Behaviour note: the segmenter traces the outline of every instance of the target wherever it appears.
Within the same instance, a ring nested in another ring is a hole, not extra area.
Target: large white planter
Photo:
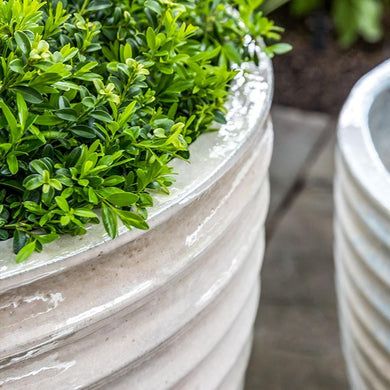
[[[342,112],[340,119],[338,137],[337,172],[335,184],[335,200],[336,208],[335,231],[336,235],[335,252],[337,275],[336,279],[343,347],[352,389],[390,390],[390,148],[390,61],[387,61],[364,77],[354,88]]]
[[[269,190],[267,173],[271,155],[273,135],[269,115],[272,92],[272,72],[269,60],[262,56],[259,68],[250,68],[247,76],[238,78],[234,84],[229,105],[228,123],[218,132],[206,134],[192,145],[192,164],[176,161],[177,181],[170,196],[160,197],[150,213],[151,230],[144,232],[122,230],[120,237],[111,242],[100,227],[93,227],[86,236],[74,238],[65,237],[22,265],[16,265],[11,257],[10,242],[3,243],[0,249],[0,389],[74,389],[97,388],[137,390],[186,389],[237,389],[241,388],[251,345],[251,334],[259,300],[259,274],[264,246],[264,221],[268,206]]]

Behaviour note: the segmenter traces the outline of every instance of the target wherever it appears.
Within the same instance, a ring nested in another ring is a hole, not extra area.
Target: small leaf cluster
[[[21,262],[63,234],[79,235],[86,233],[88,224],[102,222],[110,237],[117,237],[119,221],[129,228],[147,229],[147,209],[153,205],[153,194],[159,192],[168,193],[173,180],[173,173],[169,163],[173,158],[189,159],[188,146],[201,134],[212,129],[215,122],[224,122],[224,107],[230,83],[236,73],[231,65],[254,59],[248,51],[248,42],[260,38],[279,39],[280,30],[257,11],[263,1],[241,0],[231,1],[213,0],[70,0],[0,0],[0,240],[12,239],[17,262]],[[270,45],[267,50],[270,54],[282,51],[283,47]]]

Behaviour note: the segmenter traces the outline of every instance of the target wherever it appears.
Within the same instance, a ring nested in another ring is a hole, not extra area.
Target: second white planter
[[[260,68],[252,68],[235,82],[229,104],[228,123],[217,133],[206,134],[193,144],[191,164],[175,161],[177,181],[169,197],[160,197],[150,214],[151,230],[144,232],[123,230],[118,240],[110,241],[100,227],[95,227],[84,237],[75,238],[65,237],[21,266],[13,262],[9,242],[1,244],[0,262],[0,387],[6,389],[82,389],[97,388],[120,389],[240,389],[251,347],[251,335],[259,298],[259,275],[264,247],[264,221],[268,207],[269,190],[267,174],[271,155],[273,135],[269,115],[272,92],[272,72],[269,60],[262,56]]]
[[[353,389],[385,390],[390,389],[390,171],[390,61],[387,61],[364,77],[354,88],[343,110],[340,118],[338,140],[337,171],[335,186],[335,199],[336,209],[335,232],[336,237],[335,254],[337,273],[336,277],[342,339],[351,384]]]

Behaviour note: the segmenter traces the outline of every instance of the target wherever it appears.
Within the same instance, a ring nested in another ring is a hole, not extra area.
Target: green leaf
[[[45,212],[43,208],[38,204],[36,202],[30,201],[24,201],[23,204],[26,209],[35,213],[42,214]]]
[[[292,50],[292,46],[290,44],[284,43],[278,43],[267,47],[267,50],[271,51],[272,53],[280,55],[280,54],[284,54]]]
[[[28,190],[30,191],[38,188],[42,186],[43,182],[42,183],[42,178],[40,175],[36,174],[26,177],[25,180],[23,182],[23,186]]]
[[[16,255],[26,244],[27,244],[29,236],[23,231],[19,230],[15,230],[14,234],[13,235],[13,250]]]
[[[37,235],[35,236],[36,240],[40,242],[42,244],[48,244],[56,240],[60,237],[58,234],[54,233],[49,233],[51,234],[43,234]]]
[[[111,238],[115,238],[117,236],[118,232],[118,226],[117,217],[116,213],[112,210],[112,208],[103,203],[102,206],[102,218],[105,229]]]
[[[63,226],[68,226],[71,221],[71,216],[67,214],[68,215],[65,215],[61,216],[60,220],[60,224]]]
[[[87,10],[88,11],[90,12],[103,10],[111,7],[112,5],[112,3],[110,1],[106,0],[92,0],[89,4]]]
[[[146,32],[146,37],[148,46],[152,51],[156,49],[156,36],[154,31],[153,28],[149,27],[148,28]]]
[[[0,100],[0,106],[7,121],[8,125],[10,129],[12,142],[16,142],[20,137],[21,134],[18,128],[17,122],[15,117],[7,105],[3,100]]]
[[[42,87],[43,85],[48,84],[52,84],[60,80],[62,77],[60,73],[53,73],[47,72],[41,74],[35,78],[30,81],[29,86],[33,87],[39,91]]]
[[[1,144],[0,145],[0,150],[4,151],[2,152],[7,152],[12,148],[12,144],[10,143],[3,143]]]
[[[88,199],[91,204],[96,205],[97,205],[99,200],[97,196],[95,191],[90,187],[88,189]]]
[[[93,128],[87,126],[81,125],[73,127],[70,130],[73,134],[82,138],[91,139],[93,139],[97,137],[95,132]]]
[[[383,15],[383,5],[380,1],[374,0],[358,0],[357,5],[358,11],[357,18],[357,24],[360,35],[368,42],[374,43],[380,40],[382,36],[383,32],[381,24],[381,19]]]
[[[74,211],[74,214],[80,217],[87,218],[98,218],[97,214],[91,210],[87,209],[83,209],[79,208]]]
[[[70,209],[68,203],[65,198],[58,196],[54,198],[58,206],[61,210],[65,212],[69,212]]]
[[[51,172],[53,168],[53,164],[49,158],[42,158],[40,159],[32,160],[29,164],[29,169],[33,172],[39,173],[40,174],[44,174],[45,171]]]
[[[159,15],[161,14],[162,10],[159,3],[157,1],[153,0],[146,0],[145,3],[145,7],[149,9]]]
[[[63,122],[62,120],[55,116],[48,113],[44,113],[46,114],[40,115],[38,116],[35,122],[38,125],[48,126],[52,126],[57,125]]]
[[[54,113],[57,117],[66,121],[75,122],[77,121],[78,116],[76,111],[70,108],[65,108],[57,110]]]
[[[28,111],[26,103],[23,97],[20,93],[17,93],[16,99],[18,111],[18,117],[23,129],[25,129],[25,127],[28,117]]]
[[[16,257],[16,262],[19,263],[20,263],[28,259],[36,249],[36,243],[37,242],[33,241],[24,246],[17,254]]]
[[[3,241],[8,239],[9,238],[9,234],[7,230],[3,229],[0,229],[0,241]]]
[[[90,116],[101,121],[109,123],[109,122],[113,121],[113,119],[111,115],[106,112],[102,110],[96,110],[90,114]]]
[[[127,192],[118,192],[120,193],[115,193],[107,197],[108,201],[116,206],[121,207],[125,207],[130,206],[136,203],[139,197],[136,194]]]
[[[291,3],[291,10],[293,14],[293,15],[300,16],[308,15],[311,12],[320,7],[323,5],[324,0],[292,0]]]
[[[61,48],[60,52],[63,57],[63,61],[66,62],[76,56],[79,51],[78,49],[70,46],[70,44],[68,44]],[[62,3],[58,2],[57,5],[62,4]]]
[[[127,42],[123,48],[123,59],[124,61],[129,58],[132,58],[132,48],[130,44],[128,43]]]
[[[225,114],[222,112],[218,110],[215,113],[214,118],[216,122],[221,124],[225,124],[227,123],[226,121]]]
[[[9,179],[11,180],[4,179],[0,179],[0,182],[2,186],[18,192],[23,192],[24,189],[20,182],[15,180]]]
[[[24,74],[24,64],[22,60],[23,59],[18,58],[13,60],[12,60],[9,65],[9,67],[13,72],[21,74]]]
[[[234,63],[239,64],[241,61],[241,56],[238,50],[231,41],[227,43],[225,43],[222,48],[224,53],[228,59]]]
[[[147,230],[149,227],[145,220],[142,216],[137,214],[133,212],[122,210],[118,210],[117,213],[123,223],[127,228],[131,229],[131,227],[135,227],[142,230]]]
[[[123,176],[115,175],[114,175],[109,177],[104,180],[104,185],[109,187],[110,186],[117,186],[122,183],[125,182],[125,178]]]
[[[18,85],[20,86],[13,87],[13,90],[18,92],[23,95],[23,96],[26,101],[27,102],[35,104],[38,104],[43,102],[43,98],[41,94],[35,89],[30,87],[22,86],[24,85]]]
[[[16,42],[18,46],[24,54],[28,54],[31,50],[31,43],[27,35],[22,31],[16,31],[14,35]]]
[[[19,168],[18,160],[17,159],[15,155],[16,154],[10,153],[12,154],[8,154],[7,159],[7,164],[9,169],[12,174],[16,174],[18,172]]]
[[[120,115],[118,119],[118,123],[119,127],[123,126],[131,117],[134,114],[136,105],[137,103],[138,102],[134,101],[129,104],[128,104],[124,110]]]

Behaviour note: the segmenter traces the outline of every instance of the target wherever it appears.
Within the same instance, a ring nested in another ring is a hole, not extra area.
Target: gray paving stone
[[[333,184],[334,168],[334,154],[336,146],[336,124],[332,121],[329,129],[331,133],[330,138],[327,142],[322,148],[316,160],[311,167],[309,167],[307,176],[306,181],[312,186],[323,187],[327,187],[332,188]]]
[[[262,298],[263,302],[273,302],[277,304],[293,304],[297,302],[307,305],[329,305],[334,303],[333,284],[333,270],[332,247],[333,234],[332,229],[333,204],[331,190],[313,187],[307,187],[298,197],[292,206],[283,217],[268,245],[262,272],[263,292]]]
[[[262,305],[259,318],[264,323],[255,333],[255,341],[246,384],[246,390],[290,390],[295,389],[300,390],[311,389],[347,389],[344,373],[344,365],[339,350],[334,347],[334,339],[337,332],[337,321],[334,314],[318,307],[294,306],[281,307],[274,305]]]
[[[275,212],[281,204],[284,198],[293,185],[296,178],[299,173],[304,166],[313,148],[327,129],[330,119],[328,115],[324,114],[305,112],[291,108],[276,106],[272,111],[275,137],[273,158],[271,163],[270,172],[272,195],[269,216],[269,220],[271,220]]]
[[[334,271],[332,251],[333,234],[332,229],[333,203],[332,194],[334,137],[331,137],[332,127],[328,124],[329,137],[323,147],[315,146],[319,151],[312,149],[309,153],[315,152],[314,159],[301,168],[305,185],[292,201],[289,208],[282,213],[267,247],[262,273],[262,294],[260,308],[256,324],[253,351],[247,375],[246,390],[303,390],[310,389],[339,390],[348,388],[339,340],[336,303],[334,288]]]
[[[348,386],[344,380],[340,379],[343,370],[337,366],[337,361],[331,356],[324,357],[319,364],[317,360],[309,356],[300,356],[295,354],[271,350],[268,350],[265,357],[264,353],[259,355],[257,359],[260,365],[261,369],[250,366],[249,371],[253,370],[251,380],[247,380],[245,390],[336,390],[338,389],[347,390]],[[254,353],[254,359],[256,359],[257,350]]]

